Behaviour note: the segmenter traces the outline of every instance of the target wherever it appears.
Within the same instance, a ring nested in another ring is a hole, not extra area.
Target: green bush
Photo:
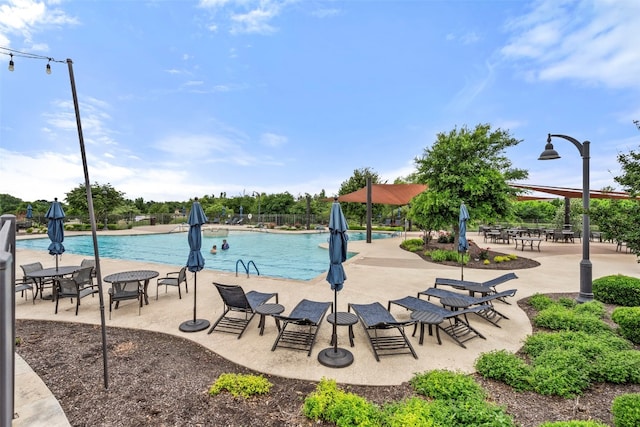
[[[477,382],[471,377],[467,375],[446,370],[434,370],[416,374],[410,379],[410,384],[416,392],[434,399],[455,400],[470,400],[468,399],[483,400],[485,397],[485,392]]]
[[[363,398],[352,393],[348,393],[338,388],[335,380],[330,380],[323,378],[314,391],[305,399],[303,407],[303,414],[308,418],[315,420],[321,419],[335,423],[338,426],[376,426],[380,425],[380,412],[376,405],[368,402]]]
[[[640,279],[619,274],[615,275],[606,276],[593,280],[592,288],[595,299],[604,303],[630,307],[635,306],[640,306]]]
[[[225,373],[219,376],[209,390],[209,395],[214,396],[225,390],[232,394],[235,398],[240,396],[247,398],[257,394],[267,394],[273,385],[264,377],[257,375],[249,375]]]
[[[432,251],[428,252],[429,257],[435,262],[443,262],[445,261],[460,262],[461,256],[457,251],[437,249]],[[464,264],[468,263],[469,259],[469,254],[463,254],[462,259]]]
[[[640,307],[617,307],[612,314],[612,320],[617,324],[618,324],[621,335],[636,344],[640,344]]]
[[[558,349],[544,352],[533,361],[532,379],[533,387],[536,392],[543,395],[555,395],[567,398],[575,397],[590,386],[591,382],[590,376],[591,372],[590,365],[587,358],[577,350],[573,349]]]
[[[424,247],[424,243],[422,239],[409,239],[402,242],[401,245],[402,248],[411,252],[418,252],[422,251]]]
[[[505,350],[495,350],[490,352],[481,354],[475,362],[475,368],[478,373],[484,377],[501,381],[519,391],[531,390],[531,368],[524,361],[516,355]]]
[[[615,427],[635,427],[640,425],[640,394],[636,393],[631,394],[626,394],[618,396],[613,400],[612,409],[613,419]]]
[[[445,427],[466,427],[470,426],[511,427],[516,426],[511,416],[506,413],[504,408],[487,402],[483,400],[434,400],[430,407],[430,413],[435,425]]]
[[[383,407],[383,418],[386,422],[385,425],[391,427],[402,427],[411,426],[430,427],[434,426],[434,422],[431,416],[430,411],[431,403],[418,397],[413,397],[406,400],[398,402],[394,402],[387,404]]]
[[[581,331],[595,333],[605,331],[610,329],[607,324],[595,316],[588,312],[579,312],[574,309],[570,309],[558,304],[554,304],[543,310],[534,317],[533,321],[536,326],[554,330],[566,330]]]
[[[554,333],[537,333],[526,338],[522,351],[533,359],[547,351],[561,349],[559,350],[577,349],[586,357],[590,360],[594,360],[608,352],[614,352],[628,350],[632,348],[631,344],[626,340],[617,336],[610,332],[597,334],[591,334],[579,331],[565,331]]]
[[[548,296],[543,294],[534,294],[529,298],[529,303],[535,310],[541,311],[556,303]]]
[[[622,351],[610,351],[606,352],[599,357],[596,363],[593,364],[594,372],[593,376],[595,381],[621,384],[630,383],[640,383],[640,353],[636,350],[626,350]]]

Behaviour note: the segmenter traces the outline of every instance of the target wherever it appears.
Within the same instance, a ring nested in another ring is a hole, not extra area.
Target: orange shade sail
[[[409,204],[412,199],[423,192],[429,187],[425,184],[372,184],[371,199],[372,204],[384,204],[401,206]],[[339,196],[338,201],[342,202],[367,203],[367,186],[354,192]]]

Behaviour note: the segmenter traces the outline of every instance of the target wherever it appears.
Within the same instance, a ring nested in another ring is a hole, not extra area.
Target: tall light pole
[[[254,191],[253,194],[258,196],[258,223],[260,223],[260,206],[261,196],[259,192]]]
[[[582,252],[582,259],[580,263],[580,290],[578,298],[575,300],[581,303],[593,301],[592,282],[592,264],[589,258],[590,230],[590,220],[589,216],[590,200],[589,178],[590,170],[590,141],[581,142],[569,136],[558,134],[548,134],[547,143],[543,152],[540,156],[538,160],[549,160],[561,158],[551,143],[551,137],[558,137],[570,141],[578,150],[583,160],[583,192],[582,196],[583,202],[583,211]]]

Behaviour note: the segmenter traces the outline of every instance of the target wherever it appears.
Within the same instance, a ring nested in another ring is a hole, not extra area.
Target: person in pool
[[[217,252],[217,246],[214,244],[210,251],[211,254],[216,254]]]
[[[226,239],[223,239],[223,242],[221,248],[223,250],[227,250],[229,249],[229,245]]]

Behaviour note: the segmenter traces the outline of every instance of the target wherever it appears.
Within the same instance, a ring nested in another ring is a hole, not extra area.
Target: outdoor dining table
[[[56,288],[55,284],[52,288],[53,295],[45,297],[42,295],[43,289],[43,284],[46,279],[52,279],[54,280],[61,277],[72,274],[81,269],[81,266],[58,266],[57,268],[55,267],[46,268],[30,272],[25,275],[28,278],[34,279],[37,283],[41,298],[42,299],[55,299]]]
[[[132,271],[128,271],[120,272],[108,275],[103,278],[104,281],[110,283],[118,283],[138,281],[143,281],[143,293],[144,297],[145,305],[148,305],[148,295],[147,290],[150,279],[157,277],[160,274],[156,271],[150,270],[134,270]],[[117,303],[116,306],[117,309]]]

